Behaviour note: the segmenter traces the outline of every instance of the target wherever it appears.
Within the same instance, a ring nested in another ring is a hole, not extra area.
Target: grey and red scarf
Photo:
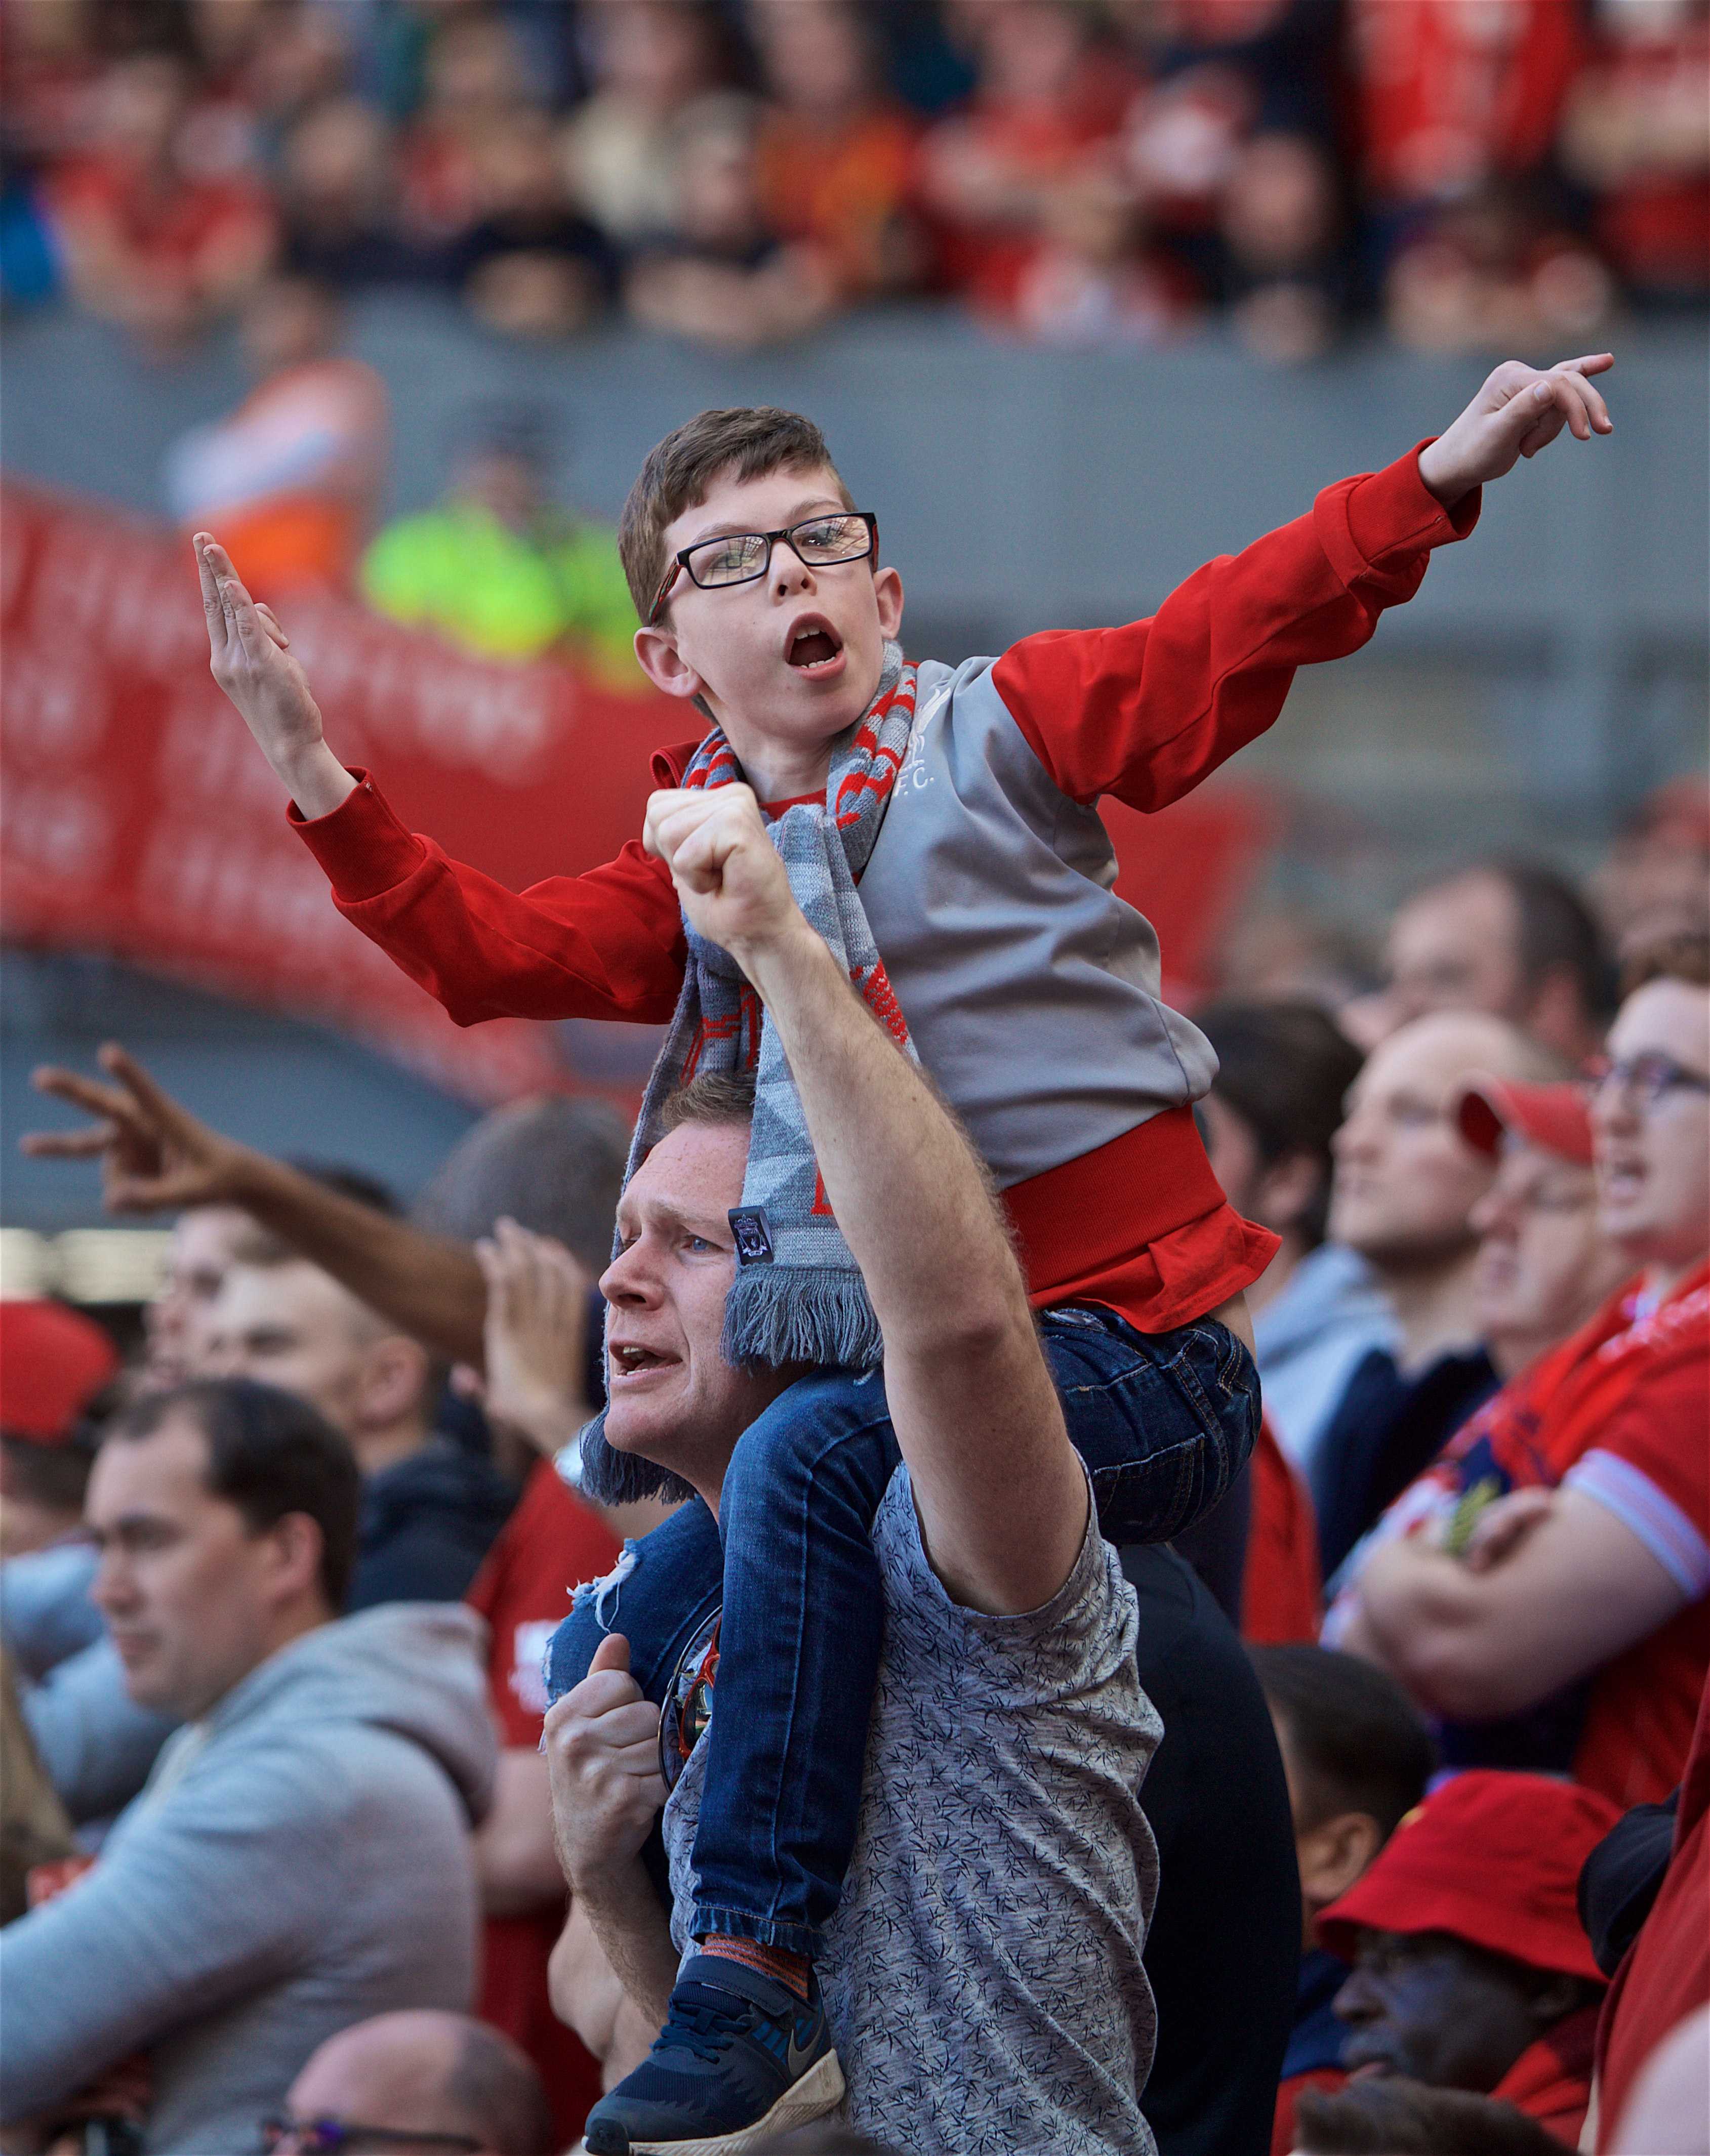
[[[828,1204],[799,1095],[780,1044],[757,995],[729,953],[700,937],[685,919],[690,963],[670,1031],[650,1077],[625,1170],[625,1184],[663,1133],[662,1109],[670,1094],[700,1073],[753,1069],[757,1085],[753,1129],[741,1204],[731,1214],[740,1265],[727,1302],[722,1353],[735,1365],[876,1367],[883,1345],[860,1272]],[[914,1053],[856,889],[878,835],[913,726],[917,670],[888,643],[877,695],[861,721],[834,747],[824,802],[794,803],[768,826],[798,903],[900,1049]],[[602,1414],[583,1434],[583,1487],[605,1502],[625,1502],[674,1481],[649,1463],[614,1452],[603,1440]],[[742,768],[721,728],[703,740],[680,783],[686,788],[713,788],[742,779]]]

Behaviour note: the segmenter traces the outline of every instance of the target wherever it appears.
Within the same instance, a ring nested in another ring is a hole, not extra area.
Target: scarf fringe
[[[738,1368],[799,1363],[865,1370],[879,1367],[883,1353],[881,1332],[859,1274],[816,1268],[757,1265],[740,1270],[727,1295],[721,1349],[726,1360]]]
[[[603,1409],[581,1431],[579,1440],[582,1469],[580,1494],[602,1505],[624,1505],[657,1496],[670,1503],[691,1499],[696,1494],[691,1485],[673,1473],[639,1455],[621,1452],[611,1445],[604,1435],[605,1412]]]

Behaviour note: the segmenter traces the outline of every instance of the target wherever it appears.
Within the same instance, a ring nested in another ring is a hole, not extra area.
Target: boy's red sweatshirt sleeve
[[[331,814],[306,821],[292,805],[288,818],[329,876],[336,907],[464,1025],[503,1015],[547,1019],[580,1017],[664,1023],[673,1014],[687,960],[680,910],[668,870],[633,840],[613,860],[581,875],[550,878],[518,894],[476,870],[449,860],[435,843],[406,829],[365,772],[356,769],[357,788]],[[673,779],[686,759],[665,752]]]
[[[1383,471],[1343,480],[1321,492],[1311,512],[1190,575],[1150,619],[1111,629],[1037,634],[1014,645],[995,665],[992,679],[1019,728],[1064,793],[1086,803],[1106,793],[1142,811],[1156,810],[1185,794],[1233,752],[1263,732],[1278,716],[1298,665],[1346,656],[1370,639],[1382,610],[1415,595],[1435,546],[1466,536],[1478,519],[1481,495],[1476,490],[1446,512],[1425,488],[1417,469],[1420,445]]]

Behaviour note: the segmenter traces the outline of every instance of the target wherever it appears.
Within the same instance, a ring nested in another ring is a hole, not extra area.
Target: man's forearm
[[[669,1921],[642,1862],[639,1856],[573,1886],[575,1903],[588,1922],[617,1979],[637,2010],[655,2030],[667,2019],[670,1992],[678,1977],[679,1957],[671,1938]]]
[[[823,940],[804,922],[788,938],[738,955],[778,1031],[809,1124],[828,1199],[862,1274],[890,1353],[950,1322],[991,1322],[1025,1309],[1024,1289],[978,1164],[968,1144],[921,1070],[901,1053],[860,1001]]]
[[[400,1328],[450,1359],[484,1368],[483,1326],[486,1306],[486,1286],[472,1247],[431,1235],[344,1196],[269,1155],[247,1153],[233,1201]]]
[[[1024,1284],[976,1156],[917,1066],[903,1055],[856,998],[824,942],[805,924],[742,960],[777,1026],[798,1086],[830,1207],[860,1267],[884,1337],[886,1399],[896,1436],[908,1466],[928,1559],[954,1601],[994,1614],[1041,1608],[1061,1587],[1081,1547],[1089,1513],[1085,1471],[1066,1440],[1060,1408],[1035,1332]]]

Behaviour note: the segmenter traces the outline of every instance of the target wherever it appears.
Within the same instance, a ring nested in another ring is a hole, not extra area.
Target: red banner
[[[162,527],[93,503],[66,501],[8,482],[0,497],[0,624],[5,640],[0,932],[36,947],[99,949],[216,991],[328,1020],[380,1046],[462,1096],[488,1105],[545,1086],[633,1091],[633,1058],[573,1055],[554,1028],[514,1019],[462,1029],[332,908],[321,870],[285,824],[281,790],[238,715],[211,679],[198,578],[187,542]],[[694,716],[657,696],[615,696],[557,665],[506,666],[472,657],[333,595],[304,593],[281,603],[282,616],[325,715],[330,743],[347,762],[371,766],[403,819],[512,887],[605,860],[640,829],[652,747],[694,732]],[[1225,786],[1153,818],[1114,808],[1109,819],[1125,863],[1121,888],[1158,926],[1173,987],[1188,999],[1205,983],[1218,935],[1263,855],[1271,819],[1252,794]]]

